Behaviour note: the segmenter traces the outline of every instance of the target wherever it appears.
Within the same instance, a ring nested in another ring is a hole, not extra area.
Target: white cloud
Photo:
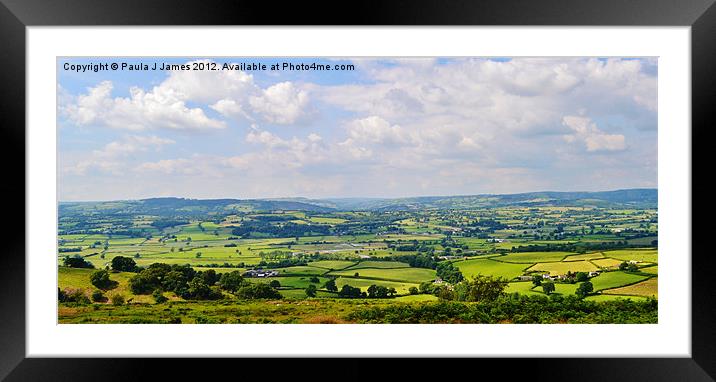
[[[75,103],[66,106],[64,110],[69,119],[78,125],[100,125],[118,129],[139,130],[158,128],[181,130],[220,129],[226,127],[224,122],[209,118],[201,108],[189,108],[179,94],[170,88],[160,86],[154,87],[149,93],[138,87],[130,87],[130,97],[111,97],[113,86],[112,81],[103,81],[99,85],[88,89],[87,93],[78,96]]]
[[[168,71],[168,77],[158,85],[148,90],[138,87],[130,87],[128,97],[111,97],[114,86],[111,81],[104,81],[59,106],[59,111],[72,122],[80,126],[97,125],[120,129],[137,130],[160,128],[179,130],[205,130],[222,129],[226,127],[226,121],[209,117],[201,107],[188,107],[189,102],[204,105],[226,118],[253,120],[260,119],[277,124],[294,124],[309,115],[309,96],[307,91],[290,82],[282,82],[264,89],[255,84],[253,76],[244,72],[235,70],[204,71],[194,70]],[[211,59],[188,62],[211,63]]]
[[[72,164],[63,167],[63,172],[78,175],[84,175],[90,170],[96,170],[109,173],[120,174],[125,170],[127,166],[123,159],[134,155],[143,152],[160,150],[162,146],[175,143],[173,140],[161,138],[156,136],[141,136],[131,135],[125,137],[120,140],[111,142],[102,147],[101,149],[93,150],[88,157],[79,160]]]
[[[348,138],[358,143],[385,144],[389,145],[393,144],[397,145],[410,143],[411,138],[404,129],[397,125],[391,125],[385,120],[378,116],[371,116],[366,118],[355,120],[349,123],[347,127]]]
[[[579,58],[519,58],[504,62],[482,59],[417,60],[413,59],[391,60],[389,65],[370,59],[355,60],[360,73],[329,86],[298,82],[295,77],[271,76],[263,79],[284,81],[271,85],[257,86],[253,76],[240,72],[212,73],[170,72],[165,80],[149,90],[136,89],[124,100],[112,97],[112,83],[102,83],[59,107],[78,124],[133,128],[172,127],[161,125],[172,119],[150,112],[153,107],[172,110],[173,114],[189,118],[191,113],[170,107],[175,104],[195,109],[216,123],[240,122],[237,129],[224,129],[170,151],[159,161],[150,148],[136,149],[128,138],[95,150],[79,172],[120,172],[129,167],[139,183],[151,184],[150,193],[188,193],[184,196],[274,196],[382,196],[531,191],[538,189],[598,189],[656,185],[656,64],[638,60]],[[304,128],[295,130],[280,125],[301,124]],[[141,115],[141,121],[132,120],[131,115]],[[223,140],[216,146],[211,139]],[[313,110],[322,111],[316,119]]]
[[[309,101],[309,97],[307,92],[298,88],[291,82],[281,82],[270,87],[262,91],[260,96],[253,96],[249,98],[249,103],[253,111],[259,114],[268,122],[279,124],[293,124],[306,115],[306,111]]]
[[[565,116],[562,120],[562,124],[574,131],[574,134],[564,136],[566,141],[570,143],[577,142],[583,142],[588,152],[601,151],[617,151],[626,149],[626,143],[624,135],[618,134],[608,134],[601,131],[592,120],[586,117],[574,116]]]

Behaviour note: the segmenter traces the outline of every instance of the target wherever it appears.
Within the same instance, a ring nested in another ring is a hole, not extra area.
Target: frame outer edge
[[[716,374],[716,330],[713,325],[716,321],[716,306],[712,292],[714,291],[713,276],[710,271],[716,264],[712,255],[703,243],[713,233],[704,222],[714,208],[706,202],[709,198],[708,192],[713,186],[709,184],[708,174],[713,172],[713,157],[709,155],[712,151],[714,119],[716,115],[713,108],[716,101],[716,20],[716,5],[712,5],[694,23],[691,30],[692,92],[692,206],[696,199],[707,204],[701,212],[702,222],[697,221],[692,209],[692,356],[695,362],[713,378]],[[700,241],[693,240],[701,237]]]
[[[12,177],[16,180],[13,185],[5,189],[7,197],[19,199],[17,203],[10,203],[8,213],[18,218],[22,215],[22,239],[14,242],[7,242],[3,252],[8,256],[19,256],[23,261],[6,261],[0,268],[0,380],[4,377],[24,359],[26,346],[25,341],[25,242],[26,238],[25,199],[26,184],[25,167],[19,164],[19,157],[25,162],[25,79],[26,45],[25,25],[4,4],[0,4],[0,80],[3,90],[0,94],[0,111],[4,149],[1,153],[4,166],[9,172],[6,179]],[[23,201],[21,207],[19,200]]]

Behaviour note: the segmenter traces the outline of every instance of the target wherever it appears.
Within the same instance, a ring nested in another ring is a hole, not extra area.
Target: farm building
[[[245,278],[246,277],[274,277],[279,275],[279,272],[275,270],[269,270],[255,269],[253,270],[249,270],[244,273]]]

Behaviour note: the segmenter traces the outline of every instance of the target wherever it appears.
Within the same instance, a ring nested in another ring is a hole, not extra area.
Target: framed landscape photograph
[[[694,154],[704,153],[706,116],[713,101],[714,10],[709,1],[680,6],[666,2],[605,3],[547,1],[507,16],[504,3],[458,4],[442,9],[429,2],[402,7],[396,2],[364,5],[332,27],[310,15],[296,27],[293,18],[266,20],[264,6],[216,3],[204,17],[195,5],[163,13],[159,2],[140,13],[78,0],[69,13],[48,2],[2,3],[3,78],[8,88],[1,111],[8,116],[9,140],[26,159],[25,240],[14,244],[25,259],[3,268],[3,378],[32,381],[59,374],[76,381],[78,364],[53,358],[89,357],[97,373],[136,367],[115,357],[492,357],[525,358],[531,374],[560,368],[553,378],[665,380],[714,380],[714,357],[708,250],[699,245],[705,227],[692,222],[694,171],[704,166]]]

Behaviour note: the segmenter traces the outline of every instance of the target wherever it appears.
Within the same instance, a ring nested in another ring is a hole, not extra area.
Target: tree
[[[242,299],[282,299],[282,295],[275,289],[270,287],[267,283],[248,283],[241,287],[235,292],[236,296]]]
[[[540,275],[536,275],[532,277],[532,282],[534,286],[540,286],[542,283],[543,277]]]
[[[132,293],[140,295],[144,295],[152,293],[153,291],[161,286],[159,279],[154,275],[149,272],[144,271],[130,278],[129,282]]]
[[[377,285],[373,284],[367,288],[367,293],[369,298],[373,298],[377,297],[376,294],[378,288]]]
[[[75,255],[71,257],[67,256],[63,257],[63,265],[67,267],[76,268],[94,268],[94,265],[87,261],[80,255]]]
[[[213,288],[208,285],[203,278],[197,275],[188,283],[188,287],[186,291],[181,296],[186,299],[205,300],[212,300],[221,299],[223,296],[219,290],[215,287]]]
[[[280,288],[281,286],[280,282],[277,280],[272,280],[269,284],[270,287],[275,288]]]
[[[244,283],[244,279],[239,271],[233,271],[226,273],[222,274],[219,280],[219,284],[221,288],[230,292],[234,292],[240,288]]]
[[[460,270],[451,262],[439,262],[436,267],[436,272],[437,276],[443,280],[452,284],[460,283],[464,278]]]
[[[213,269],[211,269],[206,271],[200,272],[198,272],[196,276],[198,277],[202,277],[202,278],[207,285],[211,286],[215,284],[219,281],[220,277]]]
[[[110,279],[109,271],[105,270],[99,270],[94,272],[90,276],[90,281],[92,285],[100,289],[105,290],[111,289],[117,284]]]
[[[542,283],[543,292],[548,295],[555,291],[555,286],[553,282],[551,281],[547,281]]]
[[[593,286],[591,282],[589,281],[585,281],[579,285],[575,293],[576,294],[580,297],[584,297],[588,295],[593,292]]]
[[[327,290],[332,292],[336,292],[338,289],[335,282],[335,279],[331,279],[327,281],[324,286],[326,289]]]
[[[471,280],[465,280],[456,285],[454,289],[456,299],[460,301],[472,301],[476,302],[487,301],[494,301],[500,296],[504,294],[504,291],[508,284],[508,280],[498,277],[478,275]]]
[[[588,281],[589,277],[587,273],[585,272],[577,272],[576,275],[576,281],[579,282],[583,282]]]
[[[315,297],[316,295],[317,289],[315,285],[311,284],[309,284],[309,285],[305,290],[306,295],[309,297]]]
[[[313,276],[308,280],[312,283],[316,283],[316,284],[320,283],[320,279],[318,277],[314,276]]]
[[[638,271],[638,267],[637,265],[633,263],[629,263],[627,266],[626,271],[631,272],[636,272]]]
[[[629,264],[625,261],[624,261],[619,265],[619,269],[623,271],[624,270],[626,270]]]
[[[112,270],[122,272],[136,272],[137,270],[136,262],[132,258],[121,256],[117,256],[112,259],[111,266]]]
[[[419,292],[418,288],[417,288],[413,286],[409,288],[409,293],[412,295],[417,295]]]
[[[361,292],[360,288],[355,287],[345,284],[338,293],[339,297],[346,298],[357,298],[361,297],[365,294]]]

